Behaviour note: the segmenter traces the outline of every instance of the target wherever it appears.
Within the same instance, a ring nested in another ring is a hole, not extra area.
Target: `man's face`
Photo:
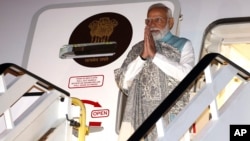
[[[160,8],[155,8],[151,10],[150,10],[147,16],[147,19],[145,21],[146,25],[150,27],[152,35],[155,40],[159,40],[163,38],[165,34],[169,31],[168,20],[168,16],[167,18],[166,11],[164,9]]]

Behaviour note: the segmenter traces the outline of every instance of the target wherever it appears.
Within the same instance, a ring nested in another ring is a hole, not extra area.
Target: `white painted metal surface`
[[[162,141],[171,140],[180,140],[182,137],[202,114],[206,108],[210,105],[210,111],[212,118],[205,123],[205,127],[194,136],[192,136],[192,141],[209,141],[214,140],[218,141],[225,140],[229,140],[229,128],[231,124],[250,124],[250,114],[245,113],[249,113],[249,109],[244,107],[250,107],[249,103],[250,97],[249,95],[250,83],[248,79],[242,79],[238,74],[239,70],[230,65],[223,65],[218,68],[215,72],[211,73],[211,67],[207,67],[205,75],[207,79],[208,83],[203,86],[192,99],[190,103],[180,113],[167,127],[165,130],[164,135],[161,139]],[[222,93],[222,92],[231,80],[235,78],[235,77],[243,81],[241,85],[233,92],[231,97],[227,100],[223,102],[226,103],[219,109],[217,105],[217,101],[218,95]],[[215,104],[217,106],[211,106],[211,103]],[[175,128],[178,127],[178,130]]]
[[[67,95],[66,91],[61,90],[52,85],[41,79],[36,77],[31,74],[24,72],[20,69],[10,65],[1,75],[2,81],[0,86],[3,91],[0,96],[0,116],[1,122],[5,122],[1,124],[0,137],[0,141],[18,141],[22,140],[31,141],[38,140],[45,135],[45,133],[52,129],[51,138],[56,140],[65,141],[69,141],[73,139],[72,131],[72,127],[69,125],[69,121],[66,120],[66,115],[71,116],[71,98]],[[15,113],[16,103],[19,107],[19,102],[24,99],[26,99],[26,103],[22,103],[22,107],[19,108],[20,114]],[[14,81],[8,82],[9,76],[15,77]],[[33,96],[31,92],[42,92],[37,96]]]

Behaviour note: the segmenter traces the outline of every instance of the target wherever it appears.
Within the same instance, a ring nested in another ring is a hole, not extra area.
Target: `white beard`
[[[156,28],[151,28],[151,30],[157,30],[160,32],[152,32],[152,35],[155,41],[158,40],[164,39],[162,38],[170,31],[168,25],[166,25],[164,29],[160,30],[162,29]]]

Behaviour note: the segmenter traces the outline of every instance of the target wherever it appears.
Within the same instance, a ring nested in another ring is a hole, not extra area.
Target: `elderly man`
[[[194,51],[191,42],[187,39],[174,36],[170,31],[174,23],[171,10],[163,4],[158,3],[149,7],[145,23],[146,25],[144,33],[144,40],[134,45],[124,61],[121,68],[115,70],[115,79],[120,89],[128,96],[119,136],[120,141],[127,140],[130,136],[152,112],[169,94],[194,66]],[[179,102],[164,116],[163,120],[166,126],[171,120],[189,101],[189,95],[185,94]],[[154,127],[144,139],[148,141],[153,141],[157,139],[157,129]]]

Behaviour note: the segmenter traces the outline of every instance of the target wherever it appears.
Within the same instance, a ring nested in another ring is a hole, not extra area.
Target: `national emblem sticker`
[[[125,52],[129,45],[131,41],[132,37],[132,26],[127,18],[120,14],[111,12],[103,13],[94,15],[86,19],[77,26],[72,33],[69,40],[69,44],[63,47],[60,52],[60,58],[64,59],[67,58],[71,58],[75,60],[79,64],[83,66],[90,67],[100,67],[108,64],[112,62],[121,56]]]

